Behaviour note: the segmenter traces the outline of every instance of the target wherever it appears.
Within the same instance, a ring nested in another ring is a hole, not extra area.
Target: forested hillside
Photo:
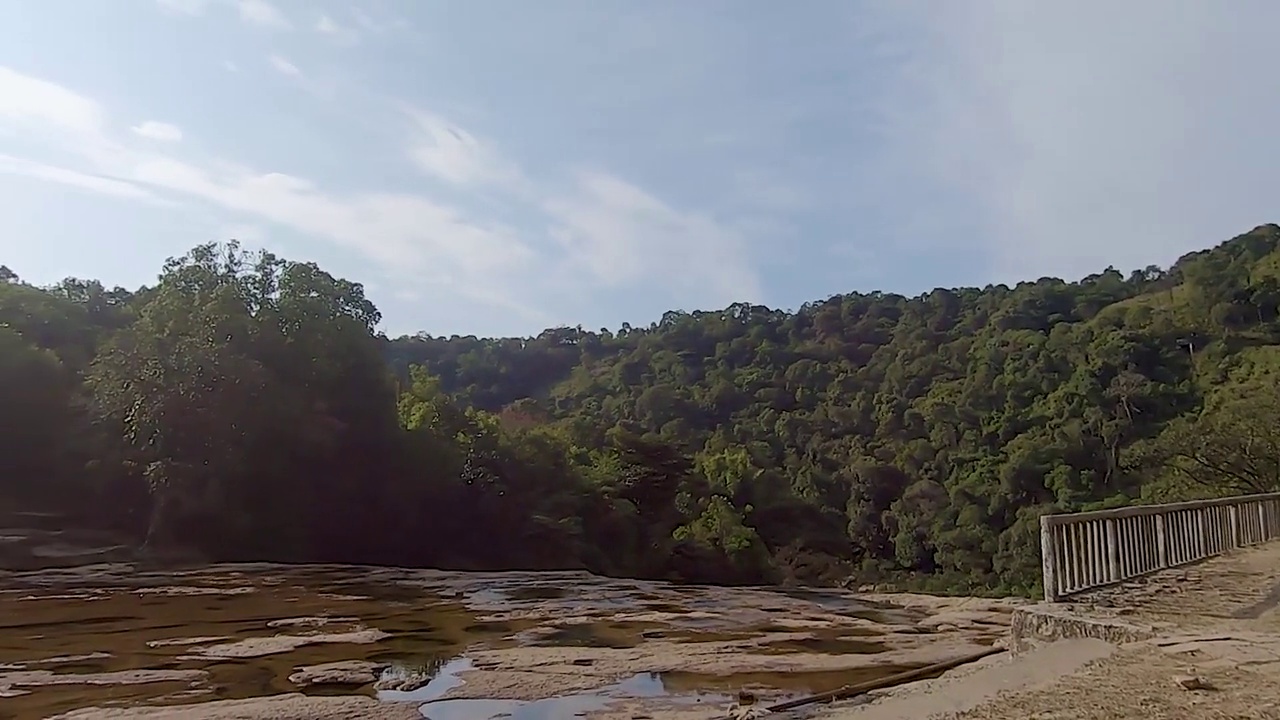
[[[559,327],[528,339],[406,337],[390,340],[375,333],[380,317],[359,285],[334,278],[316,267],[242,252],[234,244],[203,246],[166,265],[156,286],[134,292],[77,279],[38,289],[0,267],[0,505],[59,510],[85,525],[131,533],[147,547],[188,546],[216,559],[328,560],[474,568],[582,567],[605,573],[721,582],[881,580],[934,589],[1031,593],[1039,579],[1037,520],[1042,513],[1127,503],[1280,489],[1280,226],[1267,225],[1174,264],[1122,274],[1112,268],[1073,283],[1047,278],[1010,287],[939,289],[918,297],[856,292],[807,304],[794,313],[743,304],[711,312],[669,312],[650,327],[595,332]]]

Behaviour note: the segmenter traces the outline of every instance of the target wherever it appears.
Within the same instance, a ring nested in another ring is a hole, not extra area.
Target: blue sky
[[[838,292],[877,289],[915,294],[936,286],[977,285],[1157,264],[1279,218],[1275,175],[1280,159],[1280,75],[1274,73],[1273,28],[1280,24],[1280,2],[1169,0],[1046,2],[1033,0],[831,1],[684,0],[402,0],[0,0],[0,261],[41,285],[74,275],[132,287],[153,281],[163,260],[201,242],[234,238],[363,283],[382,310],[387,333],[528,335],[552,325],[645,325],[669,309],[713,309],[741,300],[788,308]]]

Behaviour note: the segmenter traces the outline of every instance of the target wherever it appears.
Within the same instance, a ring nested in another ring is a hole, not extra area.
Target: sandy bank
[[[1096,661],[1109,656],[1115,647],[1099,640],[1081,639],[1050,644],[1017,656],[1002,654],[953,670],[936,679],[922,681],[872,693],[868,702],[829,709],[814,715],[815,720],[919,720],[969,710],[1009,692],[1048,686]]]

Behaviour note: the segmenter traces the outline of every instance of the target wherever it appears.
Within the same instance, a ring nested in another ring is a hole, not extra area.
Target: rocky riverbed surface
[[[147,571],[130,564],[117,563],[0,574],[0,718],[252,718],[375,717],[465,720],[595,717],[720,718],[740,691],[751,691],[762,703],[820,692],[971,653],[1004,640],[1015,601],[806,589],[724,588],[602,578],[584,573],[466,573],[339,566],[217,565],[178,571]]]

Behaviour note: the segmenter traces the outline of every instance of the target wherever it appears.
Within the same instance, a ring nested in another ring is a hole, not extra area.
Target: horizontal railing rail
[[[1056,602],[1068,596],[1218,555],[1235,548],[1258,544],[1280,537],[1280,492],[1209,500],[1126,507],[1101,511],[1046,515],[1040,518],[1043,583],[1045,601]]]

